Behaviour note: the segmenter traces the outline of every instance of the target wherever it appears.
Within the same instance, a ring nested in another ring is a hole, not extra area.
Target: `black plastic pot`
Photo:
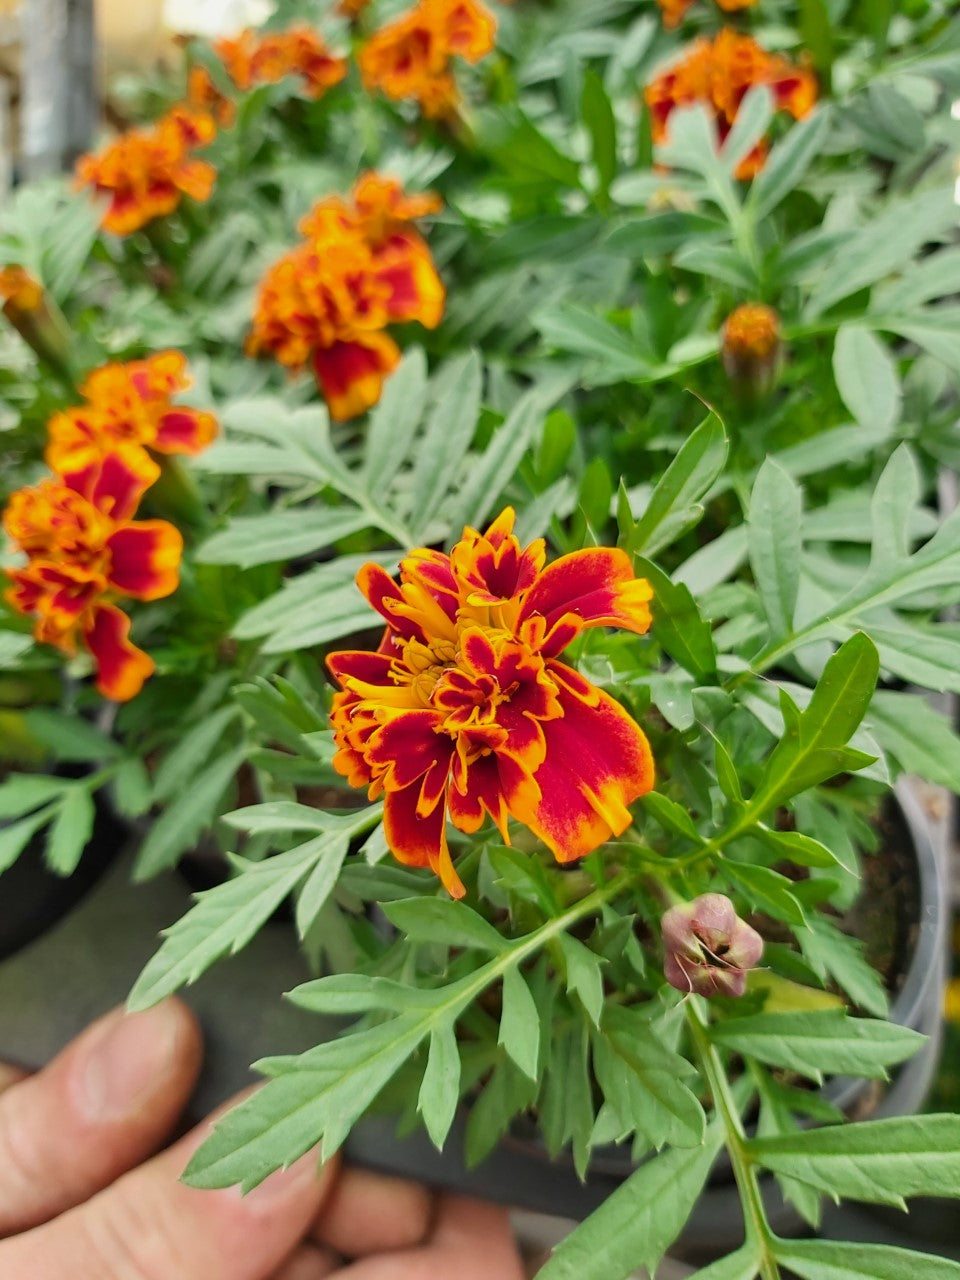
[[[129,884],[129,858],[114,829],[97,857],[113,861],[108,871],[54,924],[36,916],[31,940],[0,964],[0,1056],[32,1067],[46,1061],[93,1018],[122,1001],[157,944],[157,933],[189,908],[189,886],[174,871],[141,886]],[[299,1010],[278,997],[307,976],[290,927],[273,921],[238,955],[217,965],[184,994],[204,1025],[208,1054],[192,1110],[200,1116],[250,1081],[249,1063],[266,1054],[299,1052],[336,1033],[339,1024]],[[508,1138],[478,1169],[466,1170],[463,1155],[464,1126],[458,1119],[442,1154],[435,1150],[424,1133],[398,1140],[391,1120],[371,1118],[358,1125],[347,1143],[347,1156],[364,1165],[541,1212],[572,1218],[585,1217],[622,1182],[626,1168],[602,1167],[581,1186],[570,1164],[551,1161],[533,1145]],[[945,832],[934,830],[921,793],[903,784],[898,792],[916,852],[920,909],[914,953],[894,1005],[894,1019],[929,1034],[934,1043],[903,1066],[873,1115],[902,1114],[916,1109],[928,1085],[936,1056],[948,907],[944,888]],[[722,1172],[701,1199],[683,1239],[691,1255],[715,1256],[740,1241],[741,1233],[739,1201],[734,1186],[722,1184]],[[769,1190],[771,1219],[783,1230],[790,1227],[772,1184]],[[833,1081],[830,1087],[840,1102],[863,1087],[862,1082]]]

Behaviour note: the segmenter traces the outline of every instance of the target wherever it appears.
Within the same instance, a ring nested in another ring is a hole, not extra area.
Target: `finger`
[[[143,1013],[128,1015],[117,1009],[95,1023],[40,1072],[0,1092],[0,1234],[28,1229],[83,1201],[157,1149],[178,1116],[195,1082],[201,1055],[200,1035],[194,1017],[184,1005],[171,999]]]
[[[412,1247],[424,1241],[429,1233],[434,1213],[434,1198],[427,1189],[415,1183],[355,1168],[343,1169],[312,1229],[314,1238],[342,1254],[351,1257]]]
[[[274,1275],[273,1280],[324,1280],[335,1272],[341,1264],[338,1256],[331,1250],[312,1244],[304,1244],[299,1246]]]
[[[0,1093],[4,1092],[15,1084],[18,1084],[28,1077],[29,1073],[15,1066],[5,1063],[0,1063]]]
[[[273,1274],[304,1237],[335,1177],[335,1161],[318,1173],[316,1154],[310,1153],[287,1170],[274,1174],[246,1197],[236,1188],[201,1192],[178,1181],[191,1154],[210,1131],[208,1122],[153,1160],[126,1175],[90,1201],[40,1228],[0,1243],[0,1276],[7,1280],[91,1280],[254,1280]]]
[[[444,1194],[439,1200],[437,1218],[430,1242],[418,1248],[364,1259],[335,1273],[336,1280],[451,1280],[524,1280],[523,1266],[514,1240],[506,1210],[468,1198]]]

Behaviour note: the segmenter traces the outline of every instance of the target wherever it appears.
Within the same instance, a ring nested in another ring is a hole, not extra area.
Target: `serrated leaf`
[[[31,815],[0,827],[0,872],[4,871],[14,863],[35,833],[52,819],[54,810],[48,806]]]
[[[853,1243],[824,1240],[777,1240],[776,1259],[803,1280],[960,1280],[960,1262],[898,1247],[865,1243]]]
[[[70,784],[68,779],[41,774],[12,773],[0,785],[0,820],[22,816],[42,805],[59,797]]]
[[[747,1143],[751,1158],[775,1172],[786,1172],[836,1199],[845,1198],[905,1207],[904,1197],[918,1195],[960,1198],[960,1115],[924,1115],[868,1121],[753,1139]]]
[[[244,568],[310,555],[327,548],[339,540],[366,528],[373,522],[368,514],[355,508],[335,507],[330,508],[304,506],[295,509],[274,511],[260,515],[236,517],[221,531],[208,538],[197,550],[196,557],[200,563],[223,565],[237,565]]]
[[[132,1010],[145,1009],[183,986],[191,984],[219,958],[236,952],[248,942],[340,835],[324,834],[287,852],[253,864],[246,864],[242,874],[196,896],[196,903],[179,921],[164,932],[164,942],[145,967],[130,994],[128,1005]]]
[[[759,1263],[755,1246],[749,1245],[697,1271],[690,1276],[690,1280],[753,1280],[758,1272]]]
[[[686,810],[678,804],[661,793],[652,791],[647,793],[641,800],[642,807],[648,812],[667,830],[698,843],[705,843]]]
[[[99,763],[117,759],[123,752],[118,743],[79,716],[41,708],[27,710],[24,716],[28,731],[48,749],[55,759],[70,762],[84,763],[88,762]]]
[[[394,1012],[435,1007],[445,999],[449,989],[422,989],[413,987],[382,977],[356,973],[332,974],[299,985],[287,994],[292,1003],[316,1013],[333,1015],[356,1014],[378,1009]]]
[[[343,835],[327,848],[298,893],[295,917],[297,930],[300,938],[304,938],[335,888],[345,859],[349,849],[349,836]]]
[[[481,916],[463,903],[432,897],[424,897],[396,901],[384,905],[384,912],[393,925],[412,942],[427,942],[466,948],[475,948],[496,954],[504,950],[509,945],[499,932]]]
[[[796,935],[804,957],[821,979],[831,976],[837,984],[859,1007],[879,1018],[887,1017],[889,1003],[886,991],[879,976],[866,960],[860,941],[843,934],[828,918],[812,913],[808,923],[809,927],[798,931]]]
[[[428,1059],[418,1097],[418,1109],[431,1139],[438,1150],[442,1150],[454,1118],[459,1099],[461,1063],[453,1022],[445,1022],[431,1031]]]
[[[94,802],[88,790],[81,784],[75,784],[66,791],[59,807],[59,811],[48,833],[45,849],[45,861],[52,871],[61,876],[68,876],[76,869],[92,833],[96,812]]]
[[[603,1204],[557,1246],[547,1264],[538,1271],[538,1280],[624,1280],[641,1265],[653,1273],[666,1251],[680,1233],[700,1195],[713,1161],[723,1142],[721,1126],[712,1124],[702,1147],[670,1150],[646,1162],[606,1199]]]
[[[293,801],[278,800],[260,803],[225,813],[222,818],[227,825],[248,833],[268,833],[280,831],[323,831],[339,820],[322,810]]]
[[[886,1079],[888,1067],[903,1062],[919,1049],[925,1037],[907,1028],[877,1020],[850,1017],[840,1011],[826,1011],[798,1014],[760,1014],[735,1017],[712,1027],[710,1034],[715,1043],[771,1065],[798,1072],[820,1082],[824,1074],[852,1074],[874,1079]]]
[[[702,683],[716,672],[716,654],[711,627],[703,618],[691,593],[683,583],[673,583],[654,562],[639,556],[634,559],[636,574],[649,581],[654,593],[651,606],[653,634],[666,653]]]
[[[526,1077],[537,1080],[540,1036],[540,1017],[530,989],[518,968],[512,966],[503,974],[502,993],[502,1006],[499,1029],[498,1042]]]
[[[769,456],[761,467],[752,491],[747,518],[749,556],[772,640],[778,640],[792,632],[799,584],[802,517],[801,491],[793,479]]]
[[[663,529],[672,513],[688,508],[706,493],[723,469],[727,453],[727,441],[722,421],[712,412],[686,440],[656,486],[644,512],[625,541],[625,547],[630,553],[652,556],[667,543],[663,539]]]
[[[601,957],[569,934],[561,933],[558,940],[566,966],[566,991],[576,994],[588,1016],[595,1025],[599,1025],[604,999]]]
[[[806,922],[806,916],[800,903],[791,891],[792,881],[778,872],[761,865],[736,862],[729,858],[725,858],[717,864],[719,872],[744,892],[756,908],[795,927],[802,927]]]
[[[139,758],[132,756],[120,764],[112,779],[112,796],[117,809],[123,816],[130,818],[140,817],[150,808],[152,801],[152,785],[150,776],[144,764]]]
[[[237,707],[227,706],[214,711],[184,733],[175,746],[167,752],[156,769],[153,786],[153,802],[162,803],[179,793],[188,785],[222,742],[226,729],[239,713]]]
[[[960,738],[953,730],[950,720],[914,694],[882,690],[876,693],[870,705],[867,724],[882,748],[893,756],[904,770],[917,773],[928,780],[946,787],[953,792],[960,792]]]
[[[455,528],[462,525],[479,528],[490,514],[495,501],[512,478],[525,454],[543,417],[544,400],[536,386],[519,400],[501,426],[497,428],[491,441],[481,456],[473,461],[467,478],[451,504]]]

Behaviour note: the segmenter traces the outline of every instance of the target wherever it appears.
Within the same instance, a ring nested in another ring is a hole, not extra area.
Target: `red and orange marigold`
[[[173,396],[191,386],[186,359],[180,352],[170,350],[133,362],[108,364],[92,372],[80,388],[86,403],[55,414],[48,424],[49,441],[45,456],[49,467],[62,473],[84,467],[120,446],[159,453],[195,455],[208,446],[217,434],[217,422],[212,414],[172,402]]]
[[[393,100],[414,99],[428,118],[444,119],[454,114],[460,97],[450,67],[451,57],[458,56],[474,64],[493,49],[496,19],[478,0],[421,0],[415,7],[375,33],[360,52],[359,63],[364,85],[370,91],[378,90]]]
[[[24,566],[6,570],[12,584],[5,596],[18,612],[35,617],[35,638],[73,655],[81,644],[92,654],[97,670],[97,686],[106,697],[124,701],[134,696],[155,667],[151,658],[129,641],[130,619],[115,602],[122,599],[153,600],[167,596],[177,588],[183,540],[175,527],[163,520],[133,520],[141,495],[160,474],[157,465],[138,450],[121,449],[83,468],[13,493],[3,517],[4,529],[16,548],[27,556]]]
[[[119,235],[131,234],[156,218],[174,212],[184,195],[198,201],[207,201],[212,191],[217,172],[211,164],[191,156],[192,149],[207,145],[216,135],[216,124],[208,114],[177,107],[160,119],[152,129],[133,129],[124,134],[97,154],[82,156],[76,165],[78,185],[93,187],[96,193],[111,198],[102,221],[103,228]]]
[[[513,533],[514,511],[508,507],[483,534],[468,527],[449,555],[423,547],[401,562],[399,585],[377,564],[364,565],[357,578],[361,591],[388,624],[377,652],[338,652],[327,663],[342,689],[334,697],[335,768],[355,786],[367,786],[371,800],[384,796],[384,826],[388,844],[399,862],[433,868],[453,897],[465,893],[447,848],[446,821],[468,834],[476,831],[489,815],[508,844],[510,816],[530,827],[562,863],[581,857],[631,824],[629,805],[653,786],[654,766],[647,739],[623,707],[560,660],[562,652],[583,629],[607,624],[643,634],[651,623],[649,583],[635,577],[629,557],[621,549],[591,548],[567,554],[546,567],[543,539],[523,549]]]
[[[228,74],[240,90],[247,91],[259,84],[276,83],[288,75],[296,74],[302,77],[307,95],[317,98],[346,77],[348,69],[347,60],[332,54],[320,34],[308,25],[298,25],[285,32],[258,33],[249,29],[232,38],[225,38],[215,42],[214,51],[221,60]]]
[[[431,195],[407,197],[396,182],[368,173],[355,184],[352,203],[335,196],[318,203],[299,225],[307,239],[272,266],[262,281],[247,350],[251,355],[267,351],[286,367],[299,368],[310,363],[334,418],[342,420],[363,412],[379,400],[384,379],[399,362],[400,350],[385,328],[390,324],[417,320],[427,328],[436,327],[443,314],[444,290],[425,242],[411,224],[414,218],[439,210],[441,202]]]
[[[655,79],[645,90],[645,99],[650,112],[653,141],[658,144],[667,141],[669,118],[675,108],[701,102],[713,110],[722,144],[731,129],[743,98],[752,87],[765,84],[771,89],[777,108],[800,120],[812,110],[817,98],[817,83],[811,71],[795,65],[782,55],[768,53],[751,37],[725,27],[713,40],[698,39],[687,55]],[[762,141],[737,166],[736,177],[749,180],[762,168],[767,152],[767,143]]]

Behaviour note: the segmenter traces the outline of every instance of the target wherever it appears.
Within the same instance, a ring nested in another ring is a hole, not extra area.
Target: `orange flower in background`
[[[189,68],[187,84],[187,105],[194,110],[212,115],[220,127],[229,127],[235,119],[236,109],[233,103],[218,89],[206,67],[198,64]]]
[[[632,820],[628,805],[653,787],[654,766],[647,738],[623,708],[558,658],[583,629],[607,624],[643,634],[651,624],[649,583],[635,577],[629,556],[617,549],[591,548],[565,555],[546,567],[543,539],[523,549],[513,533],[514,511],[508,507],[483,534],[468,527],[449,555],[425,547],[411,552],[401,563],[399,585],[377,564],[364,565],[356,578],[361,591],[388,624],[377,652],[340,652],[329,656],[327,665],[343,690],[334,696],[335,768],[355,786],[367,786],[371,801],[384,794],[384,826],[388,844],[399,862],[433,868],[454,898],[464,894],[447,846],[446,821],[471,834],[490,816],[507,844],[510,816],[530,827],[562,863],[577,859],[626,829]]]
[[[364,85],[370,91],[378,90],[393,100],[413,99],[418,102],[424,114],[432,119],[451,116],[459,101],[459,94],[450,71],[450,57],[459,56],[474,64],[493,49],[497,20],[476,0],[421,0],[417,6],[375,33],[360,52],[359,62]]]
[[[159,467],[139,451],[123,449],[81,469],[15,492],[2,518],[7,535],[28,560],[23,567],[5,570],[12,583],[5,596],[17,611],[35,617],[34,637],[73,655],[81,644],[92,654],[97,670],[97,687],[107,697],[122,701],[134,697],[155,667],[151,658],[129,641],[130,620],[114,601],[123,599],[154,600],[171,594],[178,585],[182,540],[177,528],[163,520],[133,521],[142,494],[159,475]]]
[[[781,361],[781,325],[778,313],[764,303],[747,303],[739,306],[728,316],[723,326],[721,356],[724,370],[736,390],[750,396],[766,395],[775,387],[778,378]]]
[[[777,107],[799,120],[809,113],[818,98],[815,76],[805,68],[797,67],[782,55],[768,53],[750,37],[725,28],[713,40],[703,39],[696,41],[686,56],[659,76],[646,88],[644,96],[650,111],[653,141],[658,144],[667,141],[669,118],[675,108],[702,102],[712,109],[716,119],[721,143],[730,131],[741,102],[749,89],[757,85],[767,85],[771,89]],[[736,176],[741,179],[751,179],[763,166],[768,146],[763,140],[738,165]]]
[[[48,425],[49,443],[44,457],[51,469],[62,472],[84,467],[121,446],[160,453],[196,455],[209,445],[217,434],[217,422],[212,414],[171,402],[174,396],[190,387],[186,358],[178,351],[166,351],[136,362],[107,364],[91,373],[80,389],[86,403],[55,414]]]
[[[217,172],[208,162],[191,157],[191,149],[211,142],[216,130],[211,116],[178,107],[159,120],[152,130],[129,130],[98,154],[80,157],[75,173],[79,184],[92,186],[98,195],[110,196],[110,202],[102,222],[104,229],[119,235],[131,234],[156,218],[174,212],[184,195],[201,202],[210,198]]]
[[[342,16],[352,19],[359,17],[369,6],[371,0],[339,0],[337,7],[336,12]]]
[[[662,13],[664,26],[669,29],[677,27],[682,21],[688,11],[693,5],[696,0],[657,0]],[[725,12],[736,12],[753,6],[757,0],[716,0],[718,7]]]
[[[296,369],[310,363],[334,418],[341,420],[360,414],[379,400],[384,380],[400,360],[400,349],[385,330],[389,324],[415,321],[434,329],[442,317],[445,293],[426,243],[410,224],[412,219],[439,210],[441,203],[432,195],[406,196],[397,182],[368,173],[356,183],[351,204],[337,196],[319,202],[299,225],[307,240],[275,263],[262,281],[247,350],[250,355],[268,351],[283,365]]]
[[[17,311],[26,312],[35,311],[43,304],[43,285],[20,265],[7,265],[0,268],[0,295],[5,311],[8,306]]]
[[[261,34],[249,29],[234,38],[221,39],[214,44],[214,51],[221,59],[227,72],[240,90],[247,91],[258,84],[278,82],[288,75],[297,74],[303,78],[305,89],[309,96],[317,98],[346,77],[348,69],[347,60],[332,54],[320,34],[310,27],[304,25],[294,27],[285,32],[268,32]]]

